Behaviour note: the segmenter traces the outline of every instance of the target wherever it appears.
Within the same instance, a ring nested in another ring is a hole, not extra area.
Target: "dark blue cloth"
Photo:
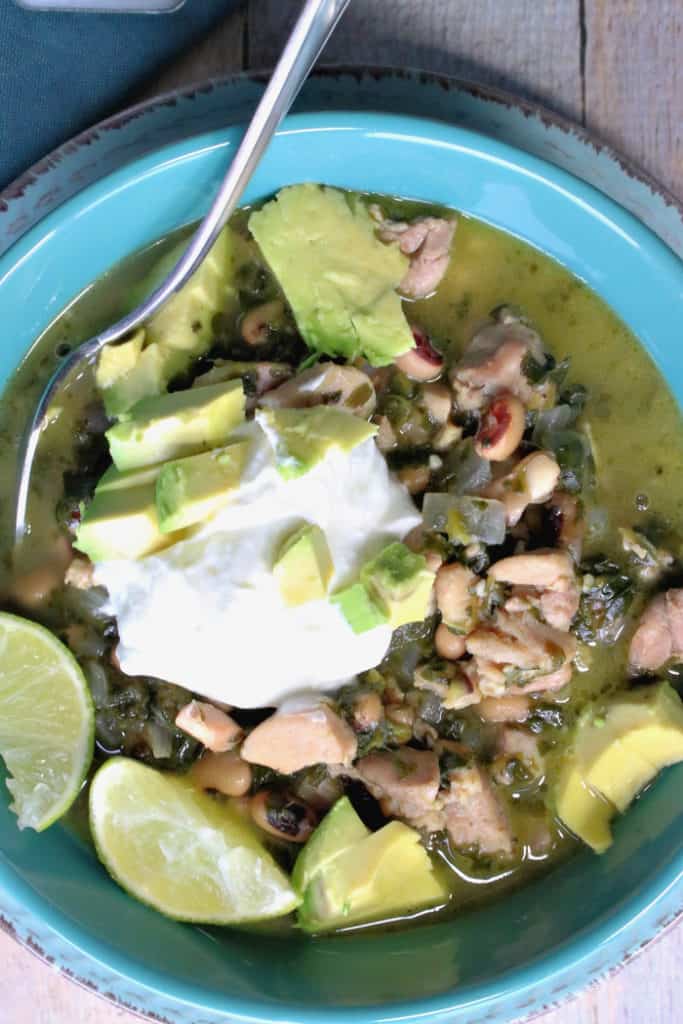
[[[186,0],[184,7],[175,13],[152,15],[44,13],[21,9],[11,0],[0,0],[0,189],[38,159],[76,133],[125,105],[136,91],[162,67],[203,35],[235,6],[239,0]]]

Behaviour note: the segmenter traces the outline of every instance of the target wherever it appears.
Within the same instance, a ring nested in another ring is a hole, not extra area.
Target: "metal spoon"
[[[50,403],[55,391],[77,365],[96,356],[105,345],[119,340],[148,319],[172,296],[177,293],[198,268],[237,205],[250,178],[282,119],[289,109],[350,0],[306,0],[282,54],[210,209],[191,240],[184,254],[163,282],[135,309],[107,329],[78,346],[61,363],[42,393],[32,418],[19,446],[15,504],[15,545],[19,545],[27,533],[26,515],[32,467]]]

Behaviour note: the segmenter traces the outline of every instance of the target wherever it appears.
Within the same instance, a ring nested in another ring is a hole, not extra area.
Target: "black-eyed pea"
[[[503,393],[496,396],[482,416],[479,429],[475,439],[475,451],[481,457],[490,461],[502,461],[510,457],[519,446],[525,430],[525,408],[520,399],[509,393]]]
[[[281,840],[301,844],[306,843],[317,823],[317,817],[310,807],[301,801],[295,800],[285,794],[262,789],[251,798],[250,809],[252,819],[258,827]]]
[[[252,782],[252,770],[250,765],[242,759],[236,751],[227,751],[220,753],[205,752],[194,764],[191,770],[192,779],[200,788],[214,790],[230,797],[243,797],[249,792]]]

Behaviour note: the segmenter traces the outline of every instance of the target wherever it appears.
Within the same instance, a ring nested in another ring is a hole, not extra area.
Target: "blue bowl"
[[[108,877],[91,850],[60,825],[41,835],[18,831],[4,791],[0,797],[0,904],[20,938],[33,937],[62,967],[132,1008],[171,1020],[202,1024],[230,1018],[274,1022],[374,1022],[423,1018],[452,1024],[517,1016],[551,1002],[609,968],[681,910],[674,889],[683,868],[683,832],[677,800],[683,767],[667,771],[615,828],[615,844],[602,858],[585,851],[565,866],[498,903],[451,921],[401,933],[310,939],[194,928],[169,921],[129,898]],[[258,200],[287,183],[314,180],[347,188],[378,191],[447,204],[514,234],[550,255],[599,292],[633,330],[659,366],[680,403],[683,399],[683,356],[678,315],[683,297],[683,265],[666,245],[623,208],[575,176],[499,140],[444,121],[391,113],[336,109],[326,103],[324,112],[294,113],[282,127],[252,181],[244,200]],[[127,254],[203,214],[241,133],[237,126],[174,138],[182,105],[162,111],[166,132],[147,133],[147,152],[88,184],[25,232],[0,259],[0,308],[3,312],[0,380],[4,382],[40,332],[80,291]],[[36,174],[0,207],[0,212],[35,219]],[[88,179],[87,164],[79,147],[80,166],[70,170],[78,184]],[[63,166],[52,185],[72,192]],[[60,160],[69,170],[73,149]],[[175,140],[150,151],[153,142]]]

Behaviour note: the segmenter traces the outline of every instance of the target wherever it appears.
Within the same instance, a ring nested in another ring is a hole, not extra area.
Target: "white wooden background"
[[[679,197],[683,196],[683,0],[355,0],[326,51],[327,61],[381,63],[418,67],[499,85],[521,96],[534,99],[586,126],[627,154]],[[616,976],[542,1018],[542,1024],[679,1024],[683,1019],[678,968],[683,959],[683,926],[664,936]],[[133,1024],[135,1018],[78,989],[0,933],[0,1024]],[[260,68],[273,64],[299,0],[253,0],[228,16],[208,39],[150,83],[144,95],[245,67]]]

